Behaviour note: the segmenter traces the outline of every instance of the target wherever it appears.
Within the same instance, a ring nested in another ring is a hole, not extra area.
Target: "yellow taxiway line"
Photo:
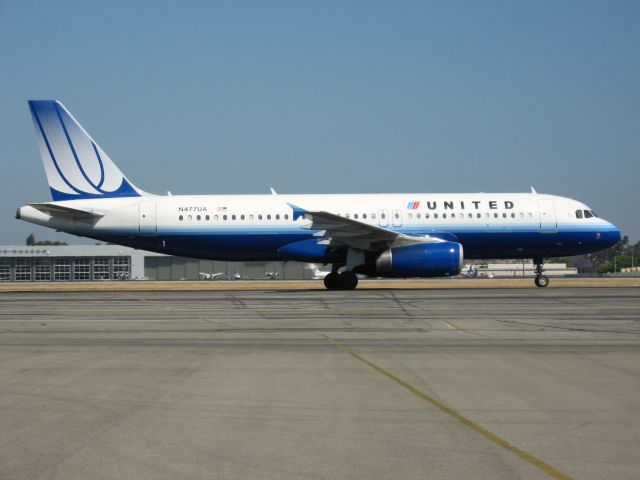
[[[417,397],[432,405],[439,410],[462,423],[498,446],[516,455],[523,460],[531,464],[555,479],[564,480],[571,480],[570,476],[531,454],[513,445],[501,437],[491,432],[470,419],[464,416],[451,407],[419,390],[397,376],[370,361],[354,351],[344,344],[329,336],[322,334],[324,338],[338,347],[345,353],[365,364],[393,381],[403,387]]]

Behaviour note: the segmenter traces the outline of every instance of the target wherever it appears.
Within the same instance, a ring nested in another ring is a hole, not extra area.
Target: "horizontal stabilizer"
[[[98,219],[104,216],[104,214],[93,210],[84,210],[55,204],[45,203],[31,203],[30,206],[42,212],[51,216],[62,217],[80,220],[87,220]]]

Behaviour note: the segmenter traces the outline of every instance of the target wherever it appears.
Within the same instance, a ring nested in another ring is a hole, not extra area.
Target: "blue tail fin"
[[[78,199],[120,197],[135,197],[147,194],[134,186],[60,102],[52,100],[30,100],[29,104],[39,142],[40,149],[48,181],[54,201]]]

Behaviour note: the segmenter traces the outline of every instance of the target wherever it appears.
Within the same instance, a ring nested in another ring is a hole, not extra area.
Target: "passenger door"
[[[557,233],[557,221],[554,203],[552,199],[538,199],[538,204],[540,223],[540,233]]]

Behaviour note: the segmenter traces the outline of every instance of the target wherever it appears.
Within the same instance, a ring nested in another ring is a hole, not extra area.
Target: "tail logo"
[[[29,101],[31,112],[38,136],[41,153],[53,199],[62,200],[107,197],[119,197],[140,196],[142,192],[130,183],[118,168],[60,102],[48,100]]]

